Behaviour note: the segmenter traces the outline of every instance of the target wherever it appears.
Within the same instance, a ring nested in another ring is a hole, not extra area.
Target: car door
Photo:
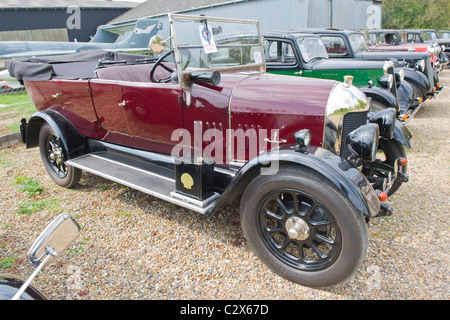
[[[103,140],[109,142],[166,154],[170,154],[172,148],[175,143],[170,140],[173,131],[182,127],[182,114],[180,98],[182,90],[178,83],[156,83],[132,81],[122,81],[98,79],[93,79],[90,83],[94,105],[101,127],[108,132]]]
[[[291,41],[292,40],[284,39],[283,40],[279,39],[266,37],[267,43],[265,47],[265,54],[267,70],[271,73],[289,75],[301,75],[302,67],[300,64],[299,60],[295,53],[294,47]]]
[[[179,83],[138,83],[127,83],[121,86],[121,110],[123,114],[128,131],[133,140],[131,143],[135,147],[165,154],[171,154],[173,147],[177,142],[172,140],[172,134],[178,129],[183,128],[182,115],[182,106],[181,101],[182,91]]]

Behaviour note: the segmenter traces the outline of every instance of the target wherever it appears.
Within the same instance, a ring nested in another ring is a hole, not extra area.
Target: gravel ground
[[[441,81],[447,86],[436,99],[426,102],[408,125],[416,140],[416,147],[408,152],[410,180],[389,200],[396,212],[391,216],[372,220],[369,224],[369,247],[365,261],[353,278],[343,284],[328,289],[313,289],[294,284],[272,273],[249,249],[240,229],[238,205],[225,208],[216,216],[209,220],[201,215],[84,172],[79,186],[69,190],[56,186],[45,172],[37,148],[27,150],[20,144],[0,150],[0,171],[2,191],[0,195],[0,272],[7,272],[26,277],[34,270],[25,259],[30,244],[52,219],[61,212],[70,212],[82,227],[82,233],[67,252],[52,265],[39,274],[33,283],[50,299],[87,300],[122,299],[145,300],[211,299],[338,300],[445,300],[450,298],[449,273],[449,153],[449,114],[450,70],[441,73]],[[38,194],[31,196],[22,189],[26,177],[37,179],[41,186]],[[27,204],[32,213],[20,213]]]

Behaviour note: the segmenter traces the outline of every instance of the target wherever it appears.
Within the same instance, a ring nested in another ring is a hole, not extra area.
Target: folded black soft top
[[[99,50],[92,50],[79,53],[63,55],[24,58],[16,58],[7,61],[7,67],[10,75],[21,81],[42,81],[49,80],[53,78],[72,79],[84,79],[95,78],[95,70],[99,65],[103,65],[114,61],[134,64],[139,60],[143,60],[151,57],[144,55],[131,54]]]

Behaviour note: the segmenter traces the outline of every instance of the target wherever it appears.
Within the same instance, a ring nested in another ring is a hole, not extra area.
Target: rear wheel
[[[297,167],[288,167],[280,170],[275,176],[259,176],[250,183],[243,195],[241,202],[241,223],[246,239],[258,257],[275,272],[288,280],[311,287],[323,287],[335,285],[349,278],[360,267],[367,248],[367,233],[365,221],[362,214],[355,209],[347,198],[330,186],[326,181],[315,175],[302,172]]]
[[[39,134],[39,145],[41,157],[46,170],[54,182],[61,186],[68,188],[72,187],[77,184],[81,177],[81,170],[77,168],[67,165],[66,158],[67,151],[65,150],[60,138],[56,135],[54,131],[48,123],[42,125]]]

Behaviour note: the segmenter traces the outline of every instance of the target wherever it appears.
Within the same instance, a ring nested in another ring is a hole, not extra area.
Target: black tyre
[[[46,170],[54,182],[63,187],[70,188],[77,184],[81,177],[81,170],[73,167],[66,164],[66,156],[67,152],[64,147],[59,138],[49,124],[45,123],[42,126],[39,133],[39,145],[41,157]]]
[[[377,153],[377,159],[381,160],[384,163],[393,166],[395,162],[399,157],[406,158],[406,153],[401,143],[395,140],[380,139],[379,143],[379,147]],[[372,176],[376,176],[384,178],[388,176],[388,173],[383,172],[372,169],[365,169],[363,172],[367,177]],[[388,196],[392,196],[400,187],[402,184],[402,179],[397,179],[393,184],[387,194]],[[401,167],[401,172],[406,175],[407,173],[407,164]],[[375,184],[374,188],[382,190],[382,186]]]
[[[296,167],[284,167],[274,176],[258,176],[249,185],[243,195],[241,202],[241,222],[244,234],[250,246],[261,260],[276,273],[293,282],[312,287],[325,287],[335,285],[349,278],[360,266],[364,258],[368,244],[366,225],[363,215],[354,208],[348,199],[319,177],[312,174],[306,174]]]

